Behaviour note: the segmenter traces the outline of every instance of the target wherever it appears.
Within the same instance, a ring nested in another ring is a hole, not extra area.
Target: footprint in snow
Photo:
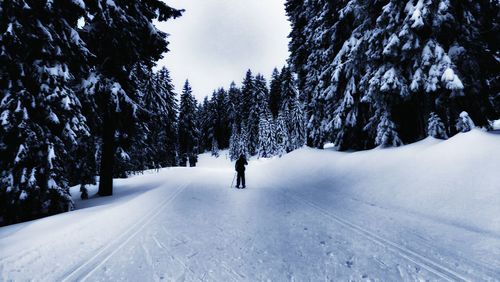
[[[350,268],[353,266],[354,262],[352,261],[346,261],[346,265],[349,269]]]

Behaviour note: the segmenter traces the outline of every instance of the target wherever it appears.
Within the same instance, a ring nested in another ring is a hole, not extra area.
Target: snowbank
[[[495,120],[493,123],[493,129],[496,130],[500,130],[500,120]]]
[[[257,171],[265,172],[266,176],[260,176],[261,185],[267,185],[281,187],[288,189],[308,189],[310,193],[330,194],[333,198],[338,194],[375,205],[388,206],[408,212],[472,230],[500,235],[500,146],[500,136],[478,130],[465,133],[461,133],[446,141],[429,138],[413,144],[397,148],[381,149],[350,153],[305,148],[291,153],[278,160],[272,160]],[[272,183],[263,184],[265,179],[272,179]]]

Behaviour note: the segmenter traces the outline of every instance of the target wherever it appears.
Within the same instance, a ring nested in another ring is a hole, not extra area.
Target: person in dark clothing
[[[241,155],[238,160],[237,160],[235,165],[235,169],[237,173],[237,184],[236,188],[240,189],[240,181],[242,185],[242,188],[246,188],[245,183],[245,165],[248,165],[247,161],[244,155]]]

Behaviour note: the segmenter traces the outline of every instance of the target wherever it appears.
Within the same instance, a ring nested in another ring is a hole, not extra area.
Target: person
[[[236,162],[235,167],[236,173],[237,171],[237,183],[236,188],[240,189],[240,182],[242,185],[242,189],[246,188],[245,183],[245,165],[248,165],[247,161],[244,155],[242,154]]]

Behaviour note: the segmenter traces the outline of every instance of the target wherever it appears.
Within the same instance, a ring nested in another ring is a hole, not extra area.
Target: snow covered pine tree
[[[277,149],[276,130],[274,124],[273,118],[271,113],[268,109],[266,112],[260,114],[259,126],[258,145],[258,156],[264,158],[268,158],[273,156],[277,154]]]
[[[430,115],[428,123],[428,133],[427,131],[428,136],[432,136],[432,137],[440,139],[447,139],[448,137],[446,132],[445,127],[438,115],[433,112]]]
[[[117,146],[115,138],[129,136],[124,129],[138,120],[136,113],[137,105],[136,88],[129,78],[130,69],[138,62],[150,67],[167,49],[166,34],[159,31],[151,24],[155,18],[161,21],[180,16],[181,11],[170,8],[161,1],[153,0],[138,2],[131,5],[129,1],[84,1],[17,0],[0,2],[0,133],[0,222],[11,223],[69,210],[72,204],[68,189],[69,183],[94,183],[96,157],[102,155],[100,195],[112,195],[113,160]],[[96,154],[96,133],[102,134],[102,154]]]
[[[81,104],[73,89],[74,78],[90,57],[90,53],[76,31],[78,19],[85,14],[85,6],[79,1],[1,1],[0,6],[0,106],[0,222],[7,224],[31,219],[41,216],[66,211],[73,206],[69,193],[67,167],[72,160],[71,153],[76,147],[79,138],[89,134],[85,119],[81,113]]]
[[[254,80],[253,85],[253,93],[251,93],[249,98],[250,106],[246,124],[247,126],[249,152],[252,156],[258,153],[259,139],[259,132],[260,116],[266,113],[268,106],[269,92],[265,78],[261,74],[257,74]]]
[[[278,113],[280,109],[281,101],[281,85],[280,74],[277,68],[276,67],[273,71],[271,80],[270,84],[269,103],[269,107],[271,112],[275,118],[278,116]]]
[[[162,68],[155,73],[150,69],[142,65],[137,65],[134,69],[132,75],[132,79],[138,86],[138,93],[139,103],[141,110],[140,112],[145,121],[142,123],[138,124],[137,133],[132,138],[132,143],[129,150],[130,161],[128,161],[130,170],[140,171],[147,169],[175,166],[177,162],[177,154],[176,150],[177,146],[177,114],[178,106],[169,72],[165,67]]]
[[[113,195],[113,175],[123,175],[124,171],[115,171],[115,155],[119,150],[122,156],[127,156],[127,152],[118,149],[121,143],[126,143],[133,134],[140,117],[138,113],[139,103],[136,91],[138,87],[131,79],[130,74],[134,66],[139,63],[151,68],[154,62],[160,59],[163,53],[167,51],[166,33],[160,31],[152,24],[153,20],[165,21],[180,16],[181,12],[170,7],[158,0],[139,1],[132,4],[128,1],[122,0],[88,1],[87,7],[88,11],[85,17],[86,22],[81,35],[93,55],[93,62],[94,67],[84,83],[87,87],[83,90],[87,95],[91,95],[94,100],[99,117],[99,125],[95,129],[102,137],[102,147],[100,169],[99,195],[104,196]]]
[[[188,161],[190,166],[196,166],[198,150],[199,136],[199,131],[196,117],[197,109],[196,101],[192,93],[192,90],[188,80],[186,80],[180,99],[179,121],[178,128],[179,143],[180,165],[183,166],[187,166]]]
[[[500,118],[500,109],[493,104],[498,92],[498,60],[494,59],[498,51],[498,22],[499,2],[486,0],[464,2],[447,0],[433,1],[418,0],[402,1],[389,0],[381,1],[352,0],[348,1],[308,1],[288,0],[285,5],[292,25],[289,62],[293,70],[298,76],[298,88],[305,96],[308,119],[308,145],[322,147],[325,142],[332,141],[341,149],[366,149],[377,145],[393,146],[416,141],[427,136],[428,122],[437,120],[428,118],[432,112],[440,118],[448,135],[456,134],[455,119],[465,109],[479,126],[488,126],[488,120]]]

